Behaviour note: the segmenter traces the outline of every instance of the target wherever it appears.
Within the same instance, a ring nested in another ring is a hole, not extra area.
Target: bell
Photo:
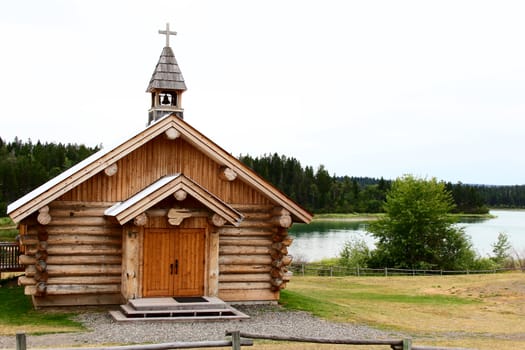
[[[166,105],[170,104],[169,97],[168,99],[168,94],[165,94],[163,98],[161,103],[164,105]]]

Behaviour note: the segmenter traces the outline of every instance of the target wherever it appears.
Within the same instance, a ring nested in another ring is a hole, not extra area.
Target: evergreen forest
[[[373,213],[382,212],[386,194],[392,184],[390,179],[331,175],[328,169],[321,165],[315,167],[302,165],[297,159],[274,153],[256,157],[240,155],[240,160],[301,205],[313,213]],[[11,142],[7,142],[0,138],[0,216],[5,216],[7,205],[99,150],[101,146],[89,147],[84,145],[25,141],[16,138]],[[446,183],[446,189],[452,193],[457,212],[468,213],[487,213],[489,208],[525,208],[525,185],[505,186],[471,185],[459,183]]]
[[[14,201],[86,158],[100,149],[100,147],[88,147],[83,145],[55,143],[33,143],[29,140],[24,142],[17,138],[10,142],[6,142],[0,137],[0,217],[6,216],[7,205]]]

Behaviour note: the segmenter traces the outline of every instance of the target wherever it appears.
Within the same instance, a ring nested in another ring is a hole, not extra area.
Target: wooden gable
[[[283,207],[290,212],[295,222],[311,222],[312,215],[284,194],[187,123],[174,115],[170,115],[150,125],[146,129],[112,149],[99,152],[61,174],[8,206],[8,214],[15,222],[19,222],[48,204],[54,200],[119,202],[127,199],[149,186],[163,176],[181,173],[189,177],[226,203],[251,204],[272,204]],[[228,181],[224,176],[225,171],[235,176],[238,181]],[[107,168],[118,169],[114,175],[109,177]]]
[[[105,212],[105,216],[115,217],[120,224],[124,224],[149,209],[162,200],[173,194],[179,200],[185,200],[187,193],[208,208],[225,221],[237,227],[243,219],[243,215],[233,208],[184,175],[179,174],[169,176],[165,176],[124,202],[120,202],[109,208]]]

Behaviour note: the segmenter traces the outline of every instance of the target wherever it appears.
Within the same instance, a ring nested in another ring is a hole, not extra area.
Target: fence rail
[[[384,345],[389,347],[394,350],[470,350],[465,348],[434,347],[424,346],[416,346],[412,345],[412,340],[408,338],[399,340],[395,339],[365,340],[326,338],[312,338],[276,336],[239,332],[241,331],[227,331],[225,336],[230,336],[231,340],[213,341],[179,342],[154,344],[117,346],[107,347],[58,348],[57,350],[158,350],[199,348],[222,347],[227,347],[233,350],[239,350],[244,346],[253,346],[253,339],[261,339],[291,342],[302,342],[324,344],[365,345]],[[16,350],[27,350],[27,343],[25,333],[18,333],[16,336]],[[54,350],[50,348],[47,350]]]
[[[6,242],[0,242],[0,272],[19,272],[25,270],[25,266],[19,264],[18,258],[20,254],[20,249],[18,243]]]
[[[396,350],[471,350],[473,349],[427,346],[418,346],[412,345],[412,341],[410,338],[400,339],[382,339],[376,340],[370,339],[347,339],[325,338],[296,337],[265,335],[241,332],[227,332],[226,335],[233,335],[233,333],[238,333],[239,337],[254,339],[260,339],[280,341],[295,342],[317,343],[322,344],[360,345],[389,345],[391,349]]]
[[[489,274],[513,271],[523,271],[518,268],[505,268],[486,270],[429,270],[417,269],[381,268],[378,269],[357,267],[349,267],[333,265],[329,265],[310,263],[292,263],[289,268],[294,274],[304,276],[329,276],[333,277],[340,276],[421,276],[450,275],[483,274]]]

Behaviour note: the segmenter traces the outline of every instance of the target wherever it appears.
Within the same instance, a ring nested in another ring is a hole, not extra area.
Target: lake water
[[[345,242],[353,238],[363,239],[370,247],[374,247],[374,238],[366,233],[367,223],[343,221],[318,222],[307,225],[301,224],[294,224],[290,231],[290,235],[294,237],[294,241],[289,248],[289,253],[294,256],[295,260],[314,261],[326,258],[337,257]],[[492,245],[497,241],[497,237],[500,232],[506,233],[513,248],[521,253],[525,251],[525,210],[491,210],[490,213],[496,217],[492,219],[471,219],[463,221],[457,224],[464,227],[466,233],[471,239],[474,248],[480,256],[489,256],[492,252]]]

